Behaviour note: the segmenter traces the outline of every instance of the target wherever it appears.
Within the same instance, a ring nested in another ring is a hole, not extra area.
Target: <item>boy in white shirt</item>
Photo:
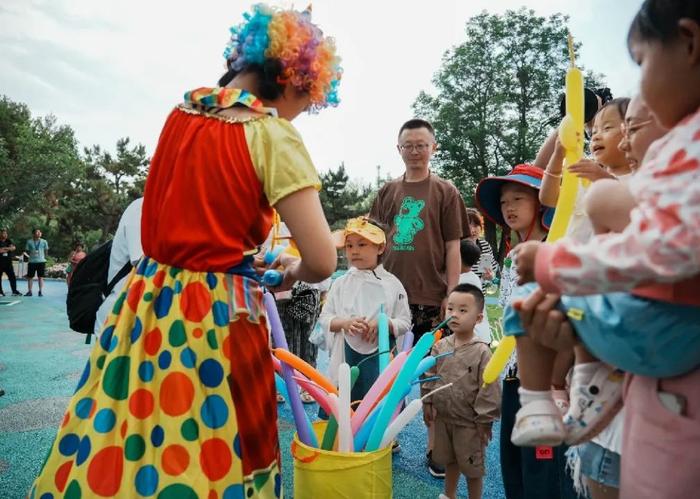
[[[472,241],[468,239],[464,239],[460,241],[461,269],[458,284],[470,284],[475,286],[479,289],[483,289],[481,279],[471,269],[479,260],[481,256],[481,249]],[[474,332],[476,337],[489,344],[492,342],[491,331],[487,316],[485,302],[482,309],[482,319],[475,325]]]

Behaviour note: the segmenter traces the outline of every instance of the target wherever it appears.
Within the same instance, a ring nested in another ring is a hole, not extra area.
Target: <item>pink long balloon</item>
[[[323,389],[309,380],[302,374],[295,370],[293,372],[294,378],[301,387],[308,392],[311,397],[329,414],[337,415],[337,407],[332,403],[331,399]],[[274,368],[281,376],[282,370],[282,363],[276,358],[272,356]]]
[[[351,421],[351,426],[353,434],[355,434],[371,411],[386,385],[394,378],[401,368],[406,360],[409,352],[401,352],[396,356],[388,366],[380,375],[365,396],[356,410]]]
[[[301,376],[295,375],[295,379],[309,394],[324,410],[328,414],[337,417],[337,406],[322,388],[317,385],[313,382]]]

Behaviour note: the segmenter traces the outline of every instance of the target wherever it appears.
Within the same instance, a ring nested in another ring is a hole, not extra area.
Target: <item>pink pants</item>
[[[700,368],[688,374],[673,378],[659,379],[633,375],[627,377],[624,397],[625,413],[621,470],[620,499],[670,499],[700,497]],[[658,391],[674,393],[685,398],[686,404],[682,415],[674,413],[660,402]]]

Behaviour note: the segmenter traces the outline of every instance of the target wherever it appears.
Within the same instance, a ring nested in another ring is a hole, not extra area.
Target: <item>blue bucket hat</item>
[[[543,176],[543,170],[532,165],[524,164],[520,164],[515,166],[507,175],[503,176],[488,177],[481,180],[476,189],[475,198],[476,205],[483,215],[496,224],[506,228],[507,226],[502,214],[500,202],[501,191],[504,183],[513,183],[530,187],[538,191],[540,190]],[[550,228],[554,213],[554,208],[541,206],[542,216],[541,221],[543,226],[547,231]]]

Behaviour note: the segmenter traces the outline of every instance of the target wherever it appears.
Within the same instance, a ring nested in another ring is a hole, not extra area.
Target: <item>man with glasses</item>
[[[386,183],[379,191],[371,209],[370,217],[390,227],[384,261],[384,267],[399,278],[407,292],[413,322],[414,344],[426,332],[430,331],[439,321],[442,303],[450,289],[457,285],[460,272],[460,240],[470,234],[465,205],[458,190],[452,183],[432,173],[430,169],[430,159],[437,148],[433,126],[429,122],[419,119],[412,119],[403,124],[399,131],[397,149],[405,165],[405,171],[402,176]],[[433,476],[444,477],[444,471],[431,461],[429,453],[429,470]]]

